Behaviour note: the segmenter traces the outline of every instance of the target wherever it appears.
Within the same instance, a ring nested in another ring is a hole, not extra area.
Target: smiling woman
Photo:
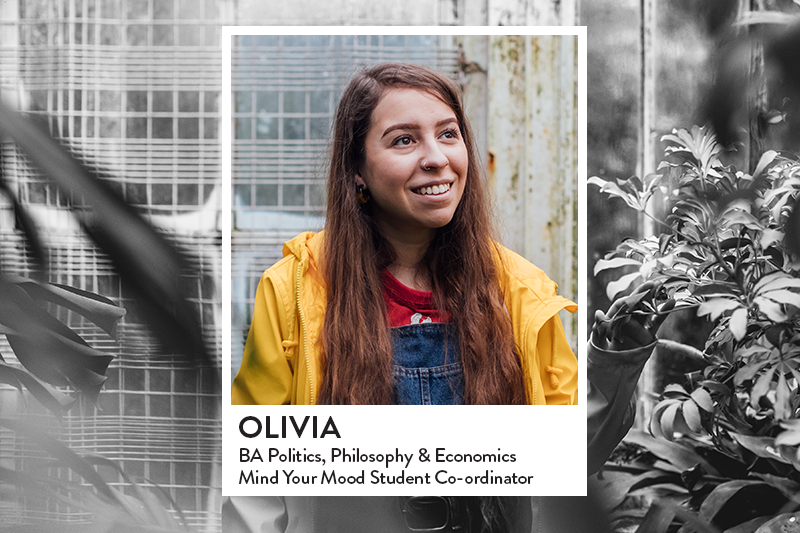
[[[383,64],[358,73],[344,91],[336,113],[329,164],[326,227],[321,234],[304,233],[284,245],[284,259],[263,273],[242,364],[233,384],[233,404],[573,404],[577,397],[577,361],[568,344],[557,314],[561,309],[576,310],[575,304],[556,294],[556,286],[541,270],[497,243],[490,223],[484,181],[457,85],[432,69],[408,64]]]

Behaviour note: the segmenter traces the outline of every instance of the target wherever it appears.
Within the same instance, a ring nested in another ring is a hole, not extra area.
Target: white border
[[[474,450],[494,448],[505,437],[523,439],[522,448],[531,447],[531,458],[539,459],[548,481],[531,489],[516,489],[511,492],[495,487],[459,488],[448,493],[472,494],[567,495],[586,495],[586,356],[584,348],[588,339],[586,318],[587,300],[586,229],[587,95],[587,34],[585,26],[490,27],[478,26],[392,26],[388,27],[298,26],[222,26],[222,92],[221,96],[222,188],[222,371],[223,475],[238,469],[238,447],[250,443],[238,433],[239,421],[249,414],[263,420],[267,416],[306,415],[306,408],[298,406],[231,406],[231,235],[232,225],[231,64],[232,36],[241,35],[556,35],[578,37],[578,258],[578,319],[579,405],[571,407],[536,406],[520,408],[494,407],[477,409],[473,407],[445,407],[445,415],[451,413],[472,422],[463,435],[444,435],[432,446],[468,442]],[[443,411],[439,408],[424,408],[389,406],[381,408],[358,406],[339,407],[313,406],[310,413],[324,419],[336,413],[336,423],[342,427],[356,427],[366,447],[383,441],[378,434],[369,442],[370,424],[385,427],[386,414],[392,412],[391,419],[401,422],[417,420],[418,424],[406,427],[439,427]],[[223,494],[324,495],[402,495],[409,491],[425,492],[424,488],[400,490],[396,487],[334,487],[330,490],[301,487],[296,490],[275,490],[261,486],[255,491],[232,489],[224,476]],[[430,434],[419,435],[406,430],[405,435],[390,445],[416,449],[431,441]],[[524,438],[518,431],[499,434],[496,429],[498,419],[503,427],[525,428]],[[315,444],[308,441],[286,441],[285,446]],[[258,440],[258,446],[281,446],[273,441]],[[481,427],[493,427],[492,434],[481,433]],[[360,443],[347,442],[339,445],[351,447]],[[557,456],[562,464],[550,464]],[[521,446],[517,439],[510,445]],[[565,456],[570,465],[565,467]]]

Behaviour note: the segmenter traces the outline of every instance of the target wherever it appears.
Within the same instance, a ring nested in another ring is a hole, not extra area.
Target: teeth
[[[441,194],[447,192],[450,188],[450,184],[444,184],[440,185],[436,185],[431,187],[425,187],[415,190],[416,194],[427,195],[436,195]]]

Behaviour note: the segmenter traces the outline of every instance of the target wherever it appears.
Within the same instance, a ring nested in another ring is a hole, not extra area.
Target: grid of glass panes
[[[199,2],[180,0],[44,0],[18,3],[16,73],[24,82],[28,110],[47,116],[52,130],[66,140],[75,141],[86,155],[101,161],[105,169],[117,177],[120,190],[129,202],[148,212],[160,214],[190,211],[207,202],[219,180],[218,104],[220,83],[218,2],[214,0]],[[20,187],[19,195],[27,201],[58,206],[58,201],[43,181],[34,179]]]
[[[218,133],[220,80],[220,13],[230,12],[225,0],[21,0],[0,6],[0,87],[6,95],[20,94],[20,106],[47,121],[51,131],[110,177],[110,183],[143,212],[156,215],[204,274],[192,280],[194,304],[203,320],[204,336],[219,361],[219,296],[214,280],[219,278],[221,237],[217,224],[216,196],[221,174]],[[65,416],[58,436],[80,453],[99,453],[119,463],[132,478],[147,478],[160,484],[180,506],[189,524],[210,531],[219,530],[219,509],[208,504],[221,442],[218,415],[219,391],[206,391],[199,385],[208,369],[193,370],[175,356],[160,355],[149,332],[130,312],[120,324],[116,341],[73,313],[60,311],[58,316],[99,349],[115,354],[96,410]],[[9,142],[2,145],[4,176],[21,201],[34,209],[51,246],[52,280],[106,295],[126,307],[130,304],[106,258],[82,238],[76,226],[64,213],[64,200]],[[61,503],[23,497],[0,504],[0,523],[25,523],[37,518],[74,520],[86,516]],[[32,267],[6,203],[0,213],[0,261],[4,272],[29,276]],[[29,441],[0,429],[0,456],[28,469],[45,457]],[[0,384],[0,405],[4,414],[18,415],[23,408],[21,394]],[[25,414],[54,428],[52,418],[28,396]],[[122,490],[131,490],[117,472],[104,468],[103,476]],[[6,361],[17,362],[3,336],[0,349]]]
[[[323,224],[325,159],[332,119],[341,91],[354,73],[367,66],[385,62],[412,62],[426,65],[446,73],[454,78],[458,78],[457,49],[439,36],[378,35],[314,36],[245,35],[232,37],[232,161],[234,228],[232,238],[232,376],[237,372],[250,322],[257,285],[263,270],[281,258],[282,243],[304,230],[320,230]]]

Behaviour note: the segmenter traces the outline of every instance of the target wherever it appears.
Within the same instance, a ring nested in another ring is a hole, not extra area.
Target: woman
[[[241,367],[233,383],[232,404],[573,404],[577,396],[577,360],[570,350],[557,314],[561,309],[576,310],[575,304],[555,294],[556,285],[539,269],[494,241],[481,172],[458,89],[450,80],[430,69],[415,65],[385,64],[358,73],[344,92],[335,117],[328,184],[326,229],[319,234],[304,233],[284,245],[284,259],[265,272],[259,286],[252,323]]]

